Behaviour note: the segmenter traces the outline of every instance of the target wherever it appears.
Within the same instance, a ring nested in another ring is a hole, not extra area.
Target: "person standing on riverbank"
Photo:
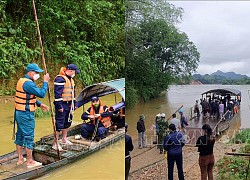
[[[176,114],[173,114],[172,117],[171,121],[170,119],[170,124],[174,124],[176,128],[177,131],[180,131],[181,129],[181,127],[180,120],[176,118]]]
[[[130,151],[132,151],[134,147],[133,144],[131,137],[128,135],[127,134],[128,125],[129,124],[125,123],[125,134],[126,132],[125,139],[125,180],[128,180],[129,171],[130,171],[131,162]]]
[[[184,146],[183,137],[182,133],[176,131],[176,128],[174,124],[170,124],[169,127],[170,132],[168,136],[165,137],[164,142],[164,148],[167,152],[168,173],[168,180],[173,180],[173,176],[174,164],[176,162],[178,173],[179,180],[184,180],[183,168],[183,164],[182,147]]]
[[[146,131],[144,120],[145,122],[145,115],[143,114],[142,113],[139,117],[139,119],[137,123],[138,139],[138,147],[139,149],[144,148],[146,148],[145,131]]]
[[[20,78],[17,83],[16,89],[15,100],[15,112],[14,117],[17,124],[18,129],[17,129],[15,142],[18,155],[17,165],[21,165],[27,160],[27,167],[30,168],[42,165],[42,163],[38,162],[33,159],[32,155],[34,144],[35,114],[38,105],[41,109],[47,112],[48,108],[45,104],[43,104],[35,98],[37,97],[44,98],[46,94],[48,88],[49,74],[44,75],[44,81],[42,87],[38,88],[34,82],[40,77],[39,73],[43,72],[43,70],[39,68],[37,64],[33,63],[26,67],[26,73],[23,78]],[[25,148],[28,159],[24,158],[22,152],[23,147]]]
[[[196,143],[196,147],[198,147],[199,157],[199,163],[201,174],[201,180],[207,180],[208,177],[208,180],[213,180],[213,168],[215,161],[213,152],[213,148],[215,143],[215,139],[216,138],[212,137],[212,130],[209,124],[204,124],[202,127],[203,132],[204,130],[204,135],[199,137]]]
[[[165,118],[165,113],[161,113],[161,115],[157,122],[159,130],[158,135],[158,145],[160,150],[160,154],[164,153],[163,152],[163,144],[164,138],[167,134],[167,130],[166,132],[168,125],[168,123]]]
[[[54,95],[55,99],[54,103],[55,107],[56,131],[56,138],[53,143],[52,148],[52,149],[61,151],[63,150],[59,143],[57,146],[55,142],[58,142],[59,135],[62,130],[62,137],[61,144],[66,145],[72,145],[72,143],[68,140],[67,139],[67,135],[68,129],[71,125],[73,117],[73,113],[74,111],[77,107],[75,104],[75,84],[73,78],[75,75],[81,73],[75,64],[70,64],[66,66],[68,67],[62,67],[59,73],[60,74],[56,76],[54,80]]]

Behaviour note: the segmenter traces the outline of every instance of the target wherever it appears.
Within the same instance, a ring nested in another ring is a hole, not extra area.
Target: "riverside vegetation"
[[[249,165],[250,161],[249,156],[248,157],[238,156],[225,156],[219,160],[216,164],[218,171],[219,169],[218,175],[218,179],[225,179],[229,178],[230,180],[239,179],[249,179],[250,175]],[[230,141],[231,144],[236,143],[242,143],[242,144],[239,151],[241,153],[250,153],[250,129],[245,129],[236,134]]]
[[[174,82],[178,82],[179,79],[188,80],[193,72],[197,69],[200,55],[194,43],[190,41],[187,34],[179,30],[177,26],[182,20],[182,15],[184,12],[183,8],[176,7],[169,2],[162,0],[153,1],[149,0],[141,0],[139,1],[125,0],[126,8],[126,45],[125,52],[126,62],[126,107],[134,107],[138,101],[146,101],[158,97],[161,92],[165,90]]]
[[[122,0],[113,1],[111,0],[103,0],[97,1],[93,0],[79,1],[75,1],[67,0],[63,1],[57,0],[42,0],[44,1],[36,0],[36,6],[40,29],[44,47],[47,66],[52,81],[57,74],[62,66],[71,63],[77,64],[81,72],[76,78],[78,89],[94,83],[124,77],[125,75],[125,47],[124,43],[125,39],[125,7]],[[32,5],[32,1],[20,0],[21,1],[3,0],[0,3],[0,53],[0,95],[13,95],[15,91],[15,86],[18,79],[23,76],[25,67],[29,62],[34,62],[42,66],[41,59],[40,50],[37,38],[37,34]]]

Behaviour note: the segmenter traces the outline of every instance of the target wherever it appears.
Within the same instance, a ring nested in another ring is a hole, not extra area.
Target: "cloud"
[[[250,76],[249,71],[247,70],[243,70],[241,69],[245,69],[246,64],[247,66],[246,62],[223,62],[225,63],[215,64],[201,64],[198,69],[197,72],[197,73],[202,74],[210,74],[218,70],[220,70],[224,72],[240,72],[240,70],[242,75],[243,74]]]
[[[183,21],[179,26],[180,30],[184,32],[188,35],[190,40],[194,42],[201,55],[199,67],[197,71],[199,72],[204,71],[211,73],[217,71],[218,69],[224,71],[234,71],[237,73],[246,74],[250,75],[250,51],[250,23],[249,19],[250,15],[250,1],[170,1],[170,3],[175,5],[184,9]]]

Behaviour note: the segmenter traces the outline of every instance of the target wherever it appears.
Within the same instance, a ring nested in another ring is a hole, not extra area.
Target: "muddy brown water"
[[[62,168],[41,177],[38,179],[54,179],[52,180],[61,179],[78,179],[97,180],[102,179],[106,180],[115,179],[124,179],[124,158],[125,154],[124,145],[124,140],[120,140],[120,141],[88,156]],[[1,120],[0,143],[0,155],[2,155],[15,150],[15,145],[12,139],[13,118],[14,108],[14,102],[10,99],[4,100],[0,101]],[[53,133],[52,121],[50,117],[44,118],[36,118],[35,141],[39,140],[43,136]],[[75,111],[74,116],[73,125],[77,124],[82,123],[81,116],[83,111],[83,107],[81,107]],[[102,101],[108,106],[115,104],[115,95],[110,95],[101,98]],[[48,105],[48,99],[41,99],[42,102]],[[121,100],[120,96],[116,94],[117,103]],[[85,105],[85,110],[89,107],[89,103]]]
[[[154,133],[151,127],[154,123],[156,114],[163,112],[166,114],[166,118],[170,117],[172,113],[176,111],[181,105],[184,105],[185,114],[189,115],[189,108],[193,106],[196,100],[201,99],[201,93],[214,88],[232,88],[240,90],[242,93],[242,100],[241,105],[240,118],[234,123],[230,129],[232,131],[237,131],[242,128],[250,128],[250,123],[249,119],[250,115],[249,105],[250,105],[248,90],[250,90],[250,85],[241,86],[233,85],[235,86],[223,85],[187,85],[183,86],[179,85],[177,86],[172,86],[167,92],[163,92],[160,98],[151,101],[146,103],[142,103],[131,109],[126,111],[126,121],[129,125],[128,133],[134,138],[137,138],[136,123],[140,114],[145,114],[146,118],[146,134],[150,136]],[[58,170],[44,176],[38,179],[94,179],[124,179],[124,141],[122,140],[114,144],[72,164],[66,166]],[[14,106],[13,101],[4,100],[0,102],[1,120],[0,143],[0,155],[5,154],[16,149],[12,139],[13,118]],[[36,118],[35,141],[39,140],[43,136],[53,133],[51,118],[47,117],[48,118]],[[74,115],[73,125],[81,123],[80,117],[83,111],[83,108],[79,108]],[[115,99],[113,95],[105,97],[101,98],[108,106],[115,104]],[[196,122],[190,122],[190,126],[201,126]],[[47,104],[49,100],[45,99],[41,101]],[[85,110],[90,106],[85,104]],[[178,112],[176,117],[179,118]],[[119,97],[117,101],[119,103]]]
[[[133,138],[137,138],[136,124],[138,120],[140,114],[144,114],[146,117],[145,123],[146,127],[146,135],[150,137],[153,133],[152,126],[154,123],[156,114],[164,112],[166,114],[166,118],[169,118],[173,112],[175,112],[182,104],[186,115],[190,115],[190,107],[194,106],[196,100],[200,100],[202,93],[212,89],[221,88],[228,88],[240,90],[242,94],[242,98],[241,105],[240,115],[236,122],[233,123],[232,127],[229,129],[231,132],[227,132],[232,134],[232,132],[237,131],[242,128],[250,128],[250,123],[249,119],[250,115],[250,103],[248,91],[250,90],[250,85],[172,85],[168,91],[162,93],[160,97],[151,101],[146,103],[142,103],[132,109],[126,111],[126,121],[129,125],[128,134],[130,134]],[[201,127],[204,122],[198,121],[193,121],[188,122],[190,127]],[[177,113],[177,118],[180,118],[179,113]]]

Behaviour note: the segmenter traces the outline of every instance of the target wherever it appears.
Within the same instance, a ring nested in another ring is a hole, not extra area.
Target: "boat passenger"
[[[185,130],[186,126],[188,126],[188,121],[186,115],[185,116],[184,111],[185,110],[181,109],[178,111],[181,117],[180,118],[181,128],[184,133],[186,132],[186,128]]]
[[[85,140],[91,136],[93,141],[93,138],[96,138],[97,142],[98,141],[101,139],[105,138],[105,134],[108,132],[111,125],[111,120],[110,116],[114,115],[113,114],[113,113],[108,111],[108,107],[102,103],[102,102],[97,96],[93,96],[91,99],[91,105],[88,109],[87,111],[86,111],[82,114],[81,119],[83,120],[87,123],[83,123],[81,130],[81,134],[84,140]],[[95,130],[95,127],[96,129],[97,137],[93,137],[92,137]],[[88,121],[85,120],[90,120]]]
[[[201,116],[200,115],[200,113],[198,101],[197,99],[194,106],[194,113],[197,113],[197,117]]]
[[[56,76],[54,80],[54,93],[55,101],[54,99],[55,111],[55,116],[56,136],[57,140],[55,139],[52,146],[53,149],[56,150],[62,151],[63,150],[60,144],[57,145],[56,142],[58,142],[59,135],[62,130],[62,140],[59,141],[63,145],[72,145],[72,141],[71,143],[68,139],[67,141],[67,135],[68,129],[71,125],[73,117],[73,113],[77,106],[75,102],[75,84],[73,78],[75,75],[81,73],[75,64],[69,64],[66,68],[62,67],[59,73],[60,74]]]
[[[122,98],[122,102],[118,102],[120,103],[114,105],[109,108],[109,111],[114,113],[113,114],[111,117],[112,125],[110,129],[111,129],[111,128],[115,130],[121,128],[125,126],[125,103],[123,99]]]
[[[219,118],[221,119],[223,117],[224,113],[224,108],[225,110],[224,105],[222,101],[220,101],[219,108]]]
[[[42,163],[38,162],[33,159],[32,155],[34,144],[34,137],[35,119],[34,115],[38,105],[42,110],[47,111],[48,107],[44,104],[37,100],[36,97],[44,98],[46,94],[48,88],[49,74],[44,75],[44,81],[42,87],[38,88],[34,82],[41,76],[38,74],[43,72],[43,70],[39,68],[37,64],[33,63],[26,67],[26,73],[23,77],[18,80],[16,88],[15,103],[15,110],[14,117],[17,124],[18,129],[17,129],[15,142],[18,155],[17,165],[21,165],[27,160],[27,168],[31,168],[42,165]],[[25,148],[27,156],[27,159],[22,156],[22,149]]]

